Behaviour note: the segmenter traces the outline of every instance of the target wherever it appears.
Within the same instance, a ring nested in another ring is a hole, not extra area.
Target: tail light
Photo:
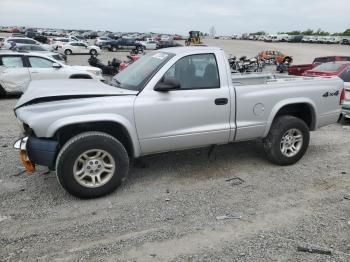
[[[341,91],[339,104],[342,105],[344,103],[345,99],[345,90],[346,89],[342,88],[342,91]]]

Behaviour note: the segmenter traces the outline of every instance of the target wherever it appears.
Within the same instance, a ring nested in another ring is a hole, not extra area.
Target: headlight
[[[97,76],[100,76],[101,74],[101,70],[87,70],[88,72],[93,74]]]

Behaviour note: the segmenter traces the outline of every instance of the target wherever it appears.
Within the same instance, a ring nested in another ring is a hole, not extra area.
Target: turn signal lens
[[[32,173],[35,171],[35,166],[30,162],[26,153],[26,151],[22,150],[20,152],[20,159],[26,171]]]

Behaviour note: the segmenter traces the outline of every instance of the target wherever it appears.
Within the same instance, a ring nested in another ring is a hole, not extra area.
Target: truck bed
[[[269,83],[284,82],[289,81],[287,82],[296,81],[304,81],[302,80],[309,81],[313,79],[314,78],[306,77],[296,76],[280,74],[262,73],[255,73],[251,74],[232,74],[231,79],[232,77],[232,82],[234,86],[256,85],[269,84]]]

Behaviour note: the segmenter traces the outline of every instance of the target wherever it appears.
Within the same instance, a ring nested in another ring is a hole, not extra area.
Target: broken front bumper
[[[58,150],[58,142],[54,140],[35,138],[37,137],[29,137],[31,136],[22,138],[15,142],[14,147],[15,148],[20,150],[20,159],[23,165],[28,172],[35,172],[35,165],[45,166],[52,170],[54,169]]]

